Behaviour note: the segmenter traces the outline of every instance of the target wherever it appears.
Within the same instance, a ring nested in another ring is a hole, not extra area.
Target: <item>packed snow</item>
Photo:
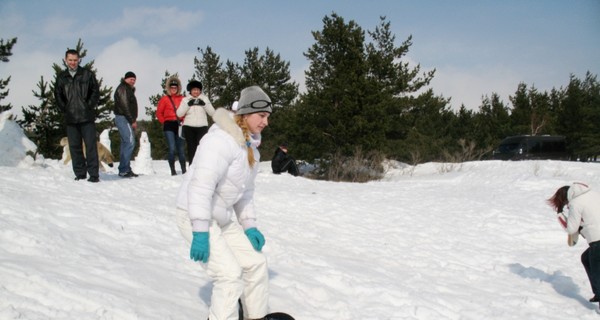
[[[566,235],[546,201],[558,187],[580,180],[600,189],[600,163],[545,161],[481,161],[457,163],[394,164],[383,180],[366,183],[336,183],[270,173],[271,150],[263,150],[255,201],[259,217],[258,225],[267,240],[264,250],[270,269],[270,306],[273,311],[285,311],[299,320],[346,319],[598,319],[598,305],[586,301],[593,295],[579,257],[587,245],[582,238],[576,247],[567,247]],[[115,166],[100,174],[101,183],[76,182],[71,167],[57,159],[31,158],[35,148],[12,121],[3,117],[0,126],[0,319],[206,319],[212,284],[202,267],[189,259],[189,248],[175,224],[175,197],[183,176],[171,176],[167,162],[148,159],[151,140],[133,162],[134,168],[146,168],[145,174],[131,179],[119,178]]]

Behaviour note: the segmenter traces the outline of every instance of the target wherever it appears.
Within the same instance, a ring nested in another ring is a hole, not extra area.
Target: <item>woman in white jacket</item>
[[[268,118],[272,111],[270,98],[257,86],[252,86],[241,91],[239,106],[235,114],[220,107],[213,116],[215,123],[200,142],[197,156],[184,178],[177,200],[177,217],[179,229],[186,240],[191,243],[190,258],[201,263],[214,282],[208,319],[215,320],[238,319],[237,301],[240,297],[247,316],[251,319],[262,319],[268,312],[268,272],[266,260],[261,251],[266,240],[256,226],[256,217],[253,204],[254,187],[260,156],[257,147],[260,143],[260,133],[268,124]]]
[[[589,246],[583,253],[581,257],[581,261],[587,273],[594,295],[589,302],[600,302],[600,194],[585,184],[581,183],[574,183],[570,186],[564,186],[558,189],[552,197],[547,202],[556,210],[557,214],[562,215],[564,207],[568,206],[568,216],[563,220],[566,220],[566,231],[571,235],[581,234],[588,242]]]
[[[193,80],[188,83],[186,90],[191,94],[182,99],[176,113],[179,118],[183,119],[183,126],[182,128],[187,147],[189,163],[191,166],[198,145],[200,140],[208,132],[208,119],[207,115],[214,116],[215,110],[208,97],[202,93],[202,82],[195,80]]]

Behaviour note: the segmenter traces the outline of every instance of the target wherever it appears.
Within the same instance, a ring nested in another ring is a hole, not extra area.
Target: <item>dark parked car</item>
[[[493,152],[493,159],[502,160],[525,160],[542,159],[565,160],[569,160],[569,156],[566,149],[566,141],[564,136],[560,136],[540,135],[536,136],[528,135],[522,135],[518,136],[513,136],[505,138]]]

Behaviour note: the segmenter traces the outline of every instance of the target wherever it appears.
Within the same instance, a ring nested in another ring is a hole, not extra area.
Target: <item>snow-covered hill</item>
[[[559,187],[574,181],[584,181],[600,189],[600,164],[550,161],[503,162],[487,161],[452,165],[433,163],[390,170],[385,181],[357,184],[316,181],[288,175],[272,175],[268,162],[262,162],[257,181],[256,207],[259,213],[259,227],[268,239],[264,251],[269,260],[272,310],[288,312],[300,320],[365,319],[598,319],[597,306],[586,301],[592,294],[579,257],[586,243],[568,248],[565,235],[545,201]],[[132,179],[121,179],[113,172],[102,173],[100,184],[73,180],[72,169],[56,160],[30,160],[0,167],[0,319],[206,319],[211,289],[210,280],[200,267],[188,258],[189,249],[179,233],[174,220],[174,201],[182,176],[170,176],[167,161],[152,161],[155,173]]]

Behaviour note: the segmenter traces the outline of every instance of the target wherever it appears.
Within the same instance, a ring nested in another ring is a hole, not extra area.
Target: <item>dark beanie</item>
[[[188,92],[192,92],[190,91],[194,88],[197,88],[201,90],[202,90],[202,84],[201,82],[196,80],[192,80],[187,84],[187,88],[186,88]]]
[[[130,78],[133,77],[131,78],[136,78],[135,72],[134,74],[132,71],[128,71],[128,73],[127,71],[124,77],[124,79]]]

